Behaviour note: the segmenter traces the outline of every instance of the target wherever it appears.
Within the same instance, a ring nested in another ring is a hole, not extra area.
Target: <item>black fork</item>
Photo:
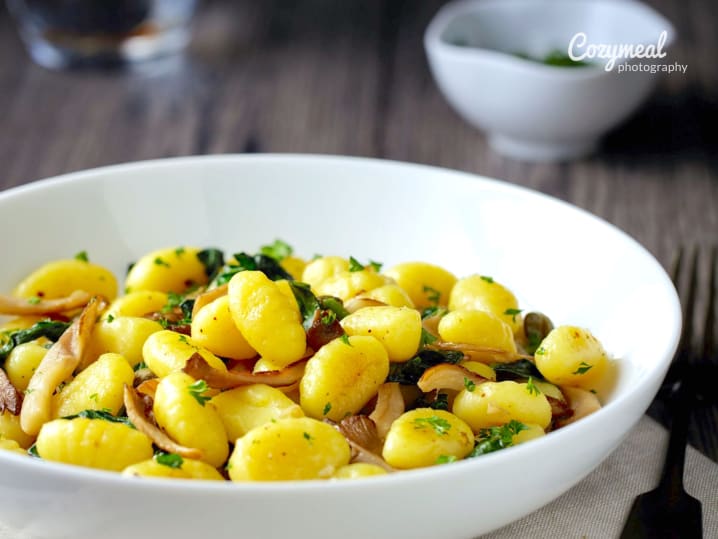
[[[673,268],[673,282],[677,289],[686,291],[681,294],[684,323],[678,350],[667,380],[672,380],[669,410],[671,417],[670,435],[663,468],[658,485],[655,489],[638,496],[634,502],[621,535],[622,539],[642,538],[661,539],[699,539],[703,537],[702,510],[700,501],[692,497],[685,491],[683,483],[685,455],[691,409],[694,405],[698,387],[702,385],[699,366],[707,359],[714,346],[713,329],[716,305],[716,248],[712,248],[710,256],[710,266],[704,323],[701,329],[702,345],[694,350],[692,343],[695,322],[694,309],[698,296],[699,268],[699,250],[694,248],[690,262],[687,288],[680,287],[685,254],[682,248],[678,253]]]

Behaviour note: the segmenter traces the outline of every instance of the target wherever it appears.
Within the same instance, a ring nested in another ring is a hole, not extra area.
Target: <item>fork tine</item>
[[[710,355],[715,353],[715,344],[714,329],[716,310],[716,288],[718,285],[717,279],[718,253],[718,246],[713,246],[710,253],[709,274],[707,286],[708,288],[708,294],[704,325],[702,334],[703,336],[703,344],[701,357],[706,361],[710,359]]]
[[[685,363],[691,355],[694,330],[694,310],[696,303],[696,297],[698,285],[699,273],[699,250],[697,246],[693,246],[688,271],[688,283],[685,295],[682,299],[682,307],[684,318],[684,325],[680,340],[679,349],[677,359]]]

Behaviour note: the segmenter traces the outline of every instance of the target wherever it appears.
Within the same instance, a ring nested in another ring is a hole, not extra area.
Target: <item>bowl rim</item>
[[[512,460],[525,453],[531,454],[538,445],[560,445],[564,439],[580,437],[582,432],[592,430],[595,423],[608,423],[608,417],[616,407],[641,398],[643,389],[657,385],[664,376],[677,347],[682,323],[681,309],[677,293],[663,267],[647,249],[627,233],[611,223],[571,203],[522,185],[465,171],[430,165],[385,159],[327,154],[266,153],[262,154],[231,154],[197,155],[136,161],[86,169],[41,179],[0,191],[0,209],[15,198],[52,187],[85,182],[122,182],[122,174],[182,166],[211,163],[242,163],[291,164],[299,161],[305,164],[330,165],[352,164],[372,168],[404,169],[450,177],[456,181],[473,183],[479,188],[542,200],[549,204],[559,206],[575,215],[609,231],[631,244],[654,269],[663,281],[673,307],[667,315],[673,320],[672,332],[664,336],[668,345],[664,358],[641,379],[631,391],[607,402],[599,412],[526,444],[511,447],[474,459],[459,461],[449,466],[436,466],[402,471],[402,473],[371,477],[371,481],[338,481],[316,480],[236,483],[229,481],[219,482],[182,479],[144,478],[140,481],[134,481],[118,473],[55,462],[41,461],[7,451],[0,451],[0,465],[14,464],[35,474],[45,473],[59,479],[88,480],[116,488],[146,491],[198,491],[220,495],[242,492],[274,492],[278,490],[305,493],[319,489],[330,489],[334,492],[352,491],[381,485],[385,488],[396,488],[433,479],[449,480],[485,466],[499,466],[507,459]],[[628,435],[630,429],[621,435],[621,439]],[[638,421],[645,411],[643,410],[634,423]]]
[[[645,17],[654,19],[664,27],[667,32],[667,38],[664,48],[669,49],[675,44],[677,33],[675,27],[668,19],[651,6],[638,0],[583,0],[579,2],[572,0],[453,0],[440,8],[428,24],[424,33],[424,46],[428,55],[439,54],[457,61],[468,63],[480,60],[493,67],[506,67],[516,70],[519,74],[568,80],[587,80],[610,76],[615,72],[605,70],[600,66],[590,66],[580,69],[567,69],[562,67],[548,65],[489,48],[461,46],[447,42],[443,37],[444,30],[459,17],[470,14],[478,10],[510,4],[519,4],[544,5],[552,10],[558,7],[582,10],[588,5],[603,7],[609,6],[636,12]]]

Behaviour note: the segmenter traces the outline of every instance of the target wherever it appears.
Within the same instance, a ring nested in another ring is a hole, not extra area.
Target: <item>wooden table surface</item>
[[[431,78],[422,46],[422,33],[442,1],[370,0],[232,1],[206,0],[196,17],[195,38],[184,59],[163,64],[153,73],[105,72],[52,72],[31,64],[4,9],[0,12],[0,189],[79,169],[136,160],[183,155],[234,152],[303,152],[370,156],[438,165],[504,179],[567,200],[617,225],[644,245],[667,267],[679,245],[714,246],[718,240],[718,75],[714,60],[718,51],[718,3],[701,0],[650,0],[652,4],[675,24],[680,38],[669,60],[689,65],[686,74],[665,75],[654,97],[634,118],[609,135],[599,153],[587,159],[565,164],[527,164],[502,158],[489,150],[484,135],[465,124],[448,106]],[[698,408],[691,423],[691,442],[712,459],[718,460],[718,406],[713,401]],[[661,419],[664,406],[657,400],[649,413]],[[702,265],[702,278],[707,280],[707,264]]]

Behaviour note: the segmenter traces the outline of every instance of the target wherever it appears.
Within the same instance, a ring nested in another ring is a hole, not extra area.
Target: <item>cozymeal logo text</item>
[[[621,60],[637,59],[654,60],[662,60],[668,55],[664,50],[669,33],[665,29],[659,35],[656,43],[645,44],[641,43],[593,43],[589,41],[589,36],[584,32],[578,32],[571,39],[568,46],[568,55],[571,60],[584,62],[598,59],[605,60],[604,71],[611,71],[617,66],[617,73],[643,71],[652,73],[661,72],[675,72],[679,71],[685,74],[687,70],[687,64],[672,63],[668,64],[656,62],[644,63],[639,62],[635,63],[619,62]]]

